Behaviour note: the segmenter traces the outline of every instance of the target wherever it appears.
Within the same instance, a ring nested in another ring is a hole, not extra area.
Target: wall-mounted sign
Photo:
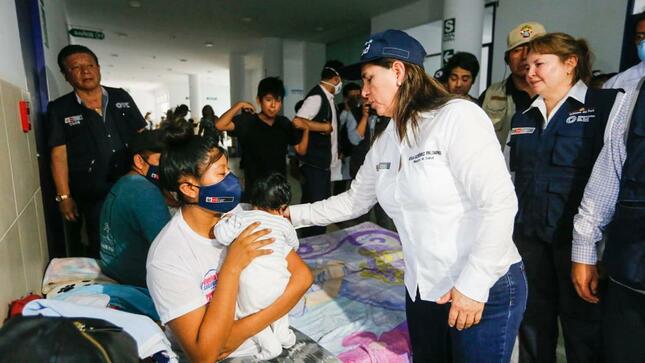
[[[89,30],[77,28],[72,28],[69,30],[69,34],[76,37],[77,37],[102,40],[105,38],[105,34],[103,32],[99,31]]]
[[[448,61],[454,54],[454,50],[452,49],[447,49],[442,52],[442,64],[445,65]]]
[[[445,19],[443,22],[443,41],[446,42],[453,41],[455,38],[455,34],[456,22],[455,18],[448,18],[450,19]]]

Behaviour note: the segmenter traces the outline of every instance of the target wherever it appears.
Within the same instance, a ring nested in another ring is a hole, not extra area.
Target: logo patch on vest
[[[566,120],[566,124],[572,124],[576,122],[581,122],[586,123],[591,121],[591,119],[596,117],[595,112],[595,108],[586,109],[583,107],[576,111],[570,112]]]
[[[511,129],[511,135],[515,135],[530,134],[534,133],[536,128],[534,127],[517,127]]]
[[[72,126],[79,125],[81,120],[83,120],[83,116],[81,115],[74,115],[76,116],[72,116],[64,118],[64,123],[69,126]]]
[[[115,104],[116,108],[120,109],[125,108],[130,108],[130,106],[129,102],[119,102]]]

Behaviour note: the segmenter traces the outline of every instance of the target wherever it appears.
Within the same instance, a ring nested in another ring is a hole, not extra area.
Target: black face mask
[[[148,162],[147,160],[143,159],[146,164],[148,164],[148,170],[145,176],[148,180],[158,187],[160,186],[160,182],[159,169],[157,165],[153,165]]]

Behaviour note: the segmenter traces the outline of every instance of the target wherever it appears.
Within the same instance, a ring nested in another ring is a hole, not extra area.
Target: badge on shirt
[[[129,102],[119,102],[115,104],[116,108],[120,109],[125,108],[130,108],[130,106]]]
[[[391,163],[389,162],[381,162],[377,164],[376,169],[377,171],[384,170],[388,170],[390,169]]]
[[[76,116],[72,116],[64,118],[64,123],[69,126],[72,126],[79,125],[81,120],[83,120],[83,116],[81,115],[74,115]]]
[[[592,118],[595,118],[595,108],[590,108],[586,109],[583,107],[576,111],[570,112],[566,120],[566,124],[572,124],[576,122],[586,123],[590,122]]]
[[[518,135],[527,134],[531,134],[535,132],[535,127],[517,127],[511,129],[511,135]]]
[[[206,272],[203,278],[201,284],[201,290],[209,303],[211,299],[216,287],[218,279],[218,274],[215,269],[211,269]]]
[[[440,150],[426,150],[428,151],[423,151],[408,157],[408,161],[409,161],[413,163],[417,163],[421,161],[432,160],[436,158],[434,157],[441,156],[442,154]]]

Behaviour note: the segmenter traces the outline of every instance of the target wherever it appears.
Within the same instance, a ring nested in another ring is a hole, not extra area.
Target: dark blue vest
[[[329,170],[331,162],[331,135],[318,132],[310,132],[307,153],[303,156],[299,157],[302,163],[324,170]],[[305,99],[313,95],[318,95],[321,99],[321,104],[319,112],[312,120],[318,122],[332,122],[332,107],[336,107],[332,103],[331,105],[321,85],[316,85],[307,95]]]
[[[621,283],[639,290],[645,290],[645,84],[640,90],[636,105],[633,111],[626,146],[626,159],[623,166],[619,193],[613,220],[609,227],[605,253],[603,258],[609,275]]]
[[[595,161],[603,145],[603,137],[607,121],[618,90],[598,90],[588,89],[584,104],[572,98],[568,98],[556,112],[544,130],[542,126],[544,118],[537,108],[531,108],[525,113],[519,112],[515,114],[511,122],[510,161],[511,170],[515,172],[515,185],[519,206],[514,233],[516,237],[537,238],[549,243],[556,242],[570,243],[573,220]]]

